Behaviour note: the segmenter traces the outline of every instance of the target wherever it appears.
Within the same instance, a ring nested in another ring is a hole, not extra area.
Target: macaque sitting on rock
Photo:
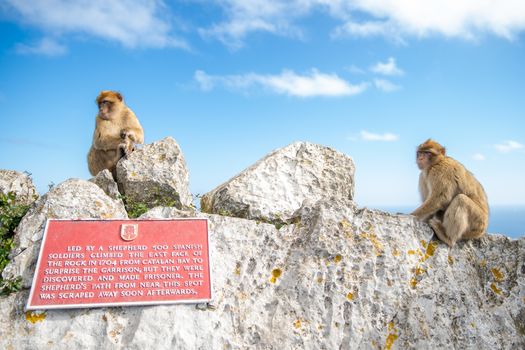
[[[94,176],[104,169],[109,169],[116,180],[116,165],[119,160],[132,152],[135,148],[135,144],[142,144],[144,141],[144,132],[137,118],[132,110],[124,103],[122,95],[118,92],[106,90],[101,92],[96,100],[99,110],[96,120],[96,125],[93,137],[92,145],[88,154],[88,166],[90,173]]]
[[[438,143],[429,139],[418,147],[416,161],[418,166],[421,171],[419,181],[419,188],[423,203],[412,214],[429,224],[439,239],[452,248],[458,240],[478,238],[484,235],[488,226],[489,207],[486,194],[482,186],[474,176],[461,163],[446,155],[445,148]]]

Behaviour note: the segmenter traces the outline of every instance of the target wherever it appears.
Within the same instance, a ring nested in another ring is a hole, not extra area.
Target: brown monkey
[[[143,130],[137,118],[131,109],[126,106],[120,93],[107,90],[100,93],[96,100],[99,110],[96,120],[96,125],[93,137],[93,142],[88,154],[88,166],[90,173],[94,176],[104,169],[109,169],[116,180],[116,165],[119,160],[133,151],[136,144],[140,144],[144,142],[144,135]]]
[[[445,148],[433,140],[429,139],[417,148],[417,165],[421,171],[419,181],[419,189],[423,202],[412,214],[424,221],[428,222],[440,240],[452,247],[457,241],[462,239],[479,238],[484,234],[488,226],[488,217],[489,211],[486,194],[482,186],[476,179],[462,164],[450,157],[446,156]]]

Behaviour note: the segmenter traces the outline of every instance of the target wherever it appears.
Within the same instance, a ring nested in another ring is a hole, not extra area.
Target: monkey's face
[[[432,163],[433,153],[428,151],[417,151],[416,156],[416,161],[417,165],[420,170],[424,170],[428,168],[431,164]]]
[[[442,157],[445,157],[446,152],[445,148],[438,143],[430,139],[418,146],[416,156],[416,162],[420,170],[424,170],[430,167],[433,163],[439,162]]]
[[[112,113],[114,109],[114,102],[108,99],[103,99],[99,104],[99,117],[105,120],[109,120],[111,117]]]
[[[96,102],[99,108],[99,114],[98,114],[100,118],[106,120],[110,120],[111,118],[120,107],[123,103],[123,99],[121,94],[117,92],[107,90],[101,92],[97,98]]]

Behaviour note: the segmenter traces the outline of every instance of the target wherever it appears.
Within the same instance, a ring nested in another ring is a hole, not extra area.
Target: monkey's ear
[[[121,93],[117,92],[115,92],[115,96],[121,101],[123,100],[123,95],[122,97]]]
[[[440,151],[441,151],[442,155],[445,156],[446,154],[446,148],[444,147],[442,147]]]

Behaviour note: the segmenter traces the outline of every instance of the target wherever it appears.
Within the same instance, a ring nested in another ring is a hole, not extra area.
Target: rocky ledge
[[[4,278],[22,276],[24,289],[0,299],[0,348],[11,349],[49,348],[54,349],[88,348],[93,349],[329,349],[516,349],[525,347],[525,241],[489,234],[478,240],[460,242],[452,250],[435,239],[429,227],[408,215],[395,215],[359,207],[353,202],[353,163],[351,158],[328,148],[307,143],[297,143],[273,152],[231,180],[203,197],[203,213],[191,208],[188,175],[180,149],[173,139],[145,146],[143,151],[120,163],[116,183],[102,174],[92,182],[71,179],[57,186],[35,202],[18,227],[12,260],[3,273]],[[26,312],[25,307],[46,218],[124,218],[127,214],[116,190],[154,207],[156,203],[171,203],[172,207],[160,206],[150,209],[141,218],[203,217],[209,220],[214,300],[208,305],[171,305],[139,307],[124,307]],[[124,181],[140,181],[142,186],[124,185]]]

